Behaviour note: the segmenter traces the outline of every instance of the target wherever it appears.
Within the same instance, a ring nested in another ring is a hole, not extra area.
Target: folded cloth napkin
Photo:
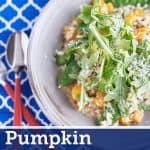
[[[35,22],[37,17],[41,11],[41,10],[48,1],[49,0],[0,0],[0,60],[4,63],[8,70],[8,73],[7,80],[12,87],[14,88],[15,83],[14,82],[14,72],[10,67],[7,61],[6,56],[6,48],[8,39],[11,34],[16,31],[23,31],[30,35],[31,30]],[[22,99],[25,106],[28,107],[39,123],[44,126],[48,126],[52,123],[46,118],[37,104],[32,93],[27,76],[26,71],[23,71],[21,75],[21,79],[22,79],[21,83],[22,87]],[[1,84],[0,86],[0,126],[10,126],[12,125],[13,117],[13,103],[11,99],[7,94]],[[24,120],[22,124],[27,125],[26,121]]]

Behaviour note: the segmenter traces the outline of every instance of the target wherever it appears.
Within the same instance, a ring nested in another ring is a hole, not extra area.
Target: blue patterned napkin
[[[0,0],[0,61],[3,61],[8,70],[8,73],[7,80],[14,89],[14,73],[13,71],[8,64],[6,57],[6,48],[8,39],[11,34],[16,31],[23,31],[27,33],[29,35],[38,15],[39,15],[40,12],[42,8],[48,1],[49,0]],[[41,125],[45,126],[47,125],[51,125],[50,121],[46,118],[40,109],[35,100],[30,88],[29,82],[27,76],[26,71],[23,71],[21,75],[22,93],[22,99],[25,106],[29,108],[29,109]],[[8,126],[12,125],[13,117],[13,103],[11,99],[7,94],[1,84],[0,86],[0,126]],[[26,125],[26,121],[24,119],[23,124]]]

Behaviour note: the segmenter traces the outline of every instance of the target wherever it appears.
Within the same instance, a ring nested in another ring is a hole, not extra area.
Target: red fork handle
[[[22,124],[22,116],[21,101],[21,83],[19,75],[16,75],[15,82],[15,86],[14,101],[14,120],[13,125],[16,126],[21,126]]]
[[[40,126],[40,125],[33,116],[32,114],[27,107],[25,107],[21,102],[21,106],[23,114],[23,115],[25,119],[30,126]],[[14,92],[11,86],[7,83],[5,83],[4,86],[5,89],[8,94],[11,98],[13,101],[14,99]]]

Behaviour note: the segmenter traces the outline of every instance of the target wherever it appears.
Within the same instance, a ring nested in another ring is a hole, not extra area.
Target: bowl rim
[[[50,115],[53,115],[55,119],[49,119],[47,112],[47,110],[45,109],[43,109],[43,105],[41,100],[42,98],[42,97],[38,88],[36,88],[33,77],[33,74],[31,64],[31,53],[34,41],[34,37],[36,36],[39,24],[41,24],[42,23],[41,18],[42,18],[46,15],[50,8],[51,7],[52,7],[54,2],[55,3],[59,0],[52,0],[48,2],[43,8],[40,14],[37,18],[36,23],[35,23],[31,33],[30,36],[30,37],[27,53],[27,70],[29,78],[29,81],[31,88],[32,91],[38,105],[43,112],[44,114],[53,125],[56,125],[61,126],[65,124],[59,119],[59,118],[57,114],[53,112],[54,113]]]

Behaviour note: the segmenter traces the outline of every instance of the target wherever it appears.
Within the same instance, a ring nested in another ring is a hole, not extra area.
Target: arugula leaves
[[[144,110],[145,111],[150,111],[150,105],[147,105],[143,102],[142,101],[139,105],[139,108]]]
[[[57,52],[55,55],[55,57],[57,65],[65,65],[67,60],[66,59],[66,58],[63,52]]]
[[[139,97],[146,93],[150,93],[150,81],[148,82],[144,85],[138,89],[137,94]]]
[[[119,111],[122,117],[123,116],[125,115],[128,114],[129,106],[128,108],[126,99],[127,95],[127,90],[126,79],[122,77],[117,76],[115,80],[114,86],[116,87],[108,93],[105,97],[105,101],[110,101],[114,100],[118,107]]]
[[[65,69],[60,75],[58,79],[58,82],[59,86],[66,86],[70,84],[75,80],[78,75],[80,71],[80,67],[79,66],[75,60],[72,60],[65,68]]]
[[[103,39],[102,35],[97,31],[95,24],[95,22],[93,23],[91,23],[89,27],[89,28],[96,39],[99,44],[99,46],[103,49],[104,53],[108,54],[108,55],[112,56],[112,52],[110,48],[108,46]]]
[[[137,99],[137,106],[139,103],[139,108],[146,110],[150,110],[150,106],[143,105],[144,103],[140,104],[138,100],[141,95],[150,90],[150,40],[146,39],[139,44],[135,37],[131,25],[127,24],[123,17],[120,13],[115,12],[108,14],[103,14],[99,12],[99,0],[94,0],[93,5],[84,5],[81,9],[81,13],[77,18],[79,22],[77,26],[77,30],[79,34],[74,41],[70,41],[63,52],[57,52],[55,57],[56,59],[56,63],[63,68],[61,73],[59,76],[58,83],[60,87],[71,85],[74,81],[78,81],[81,85],[81,89],[79,105],[79,111],[83,111],[86,104],[88,104],[92,99],[88,94],[88,90],[96,89],[96,92],[102,92],[106,94],[104,99],[107,105],[104,110],[99,119],[99,123],[106,123],[108,120],[108,124],[111,125],[115,123],[119,120],[119,118],[128,116],[134,110],[131,110],[134,104],[129,100],[129,95],[133,95],[130,89],[133,89],[135,93],[134,98]],[[150,0],[106,0],[112,2],[117,6],[123,6],[128,4],[132,4],[136,5],[138,2],[142,5],[146,4],[150,4]]]
[[[85,24],[88,24],[91,20],[91,14],[92,6],[90,5],[85,4],[87,5],[82,6],[81,11],[81,15],[80,13],[79,17]]]

